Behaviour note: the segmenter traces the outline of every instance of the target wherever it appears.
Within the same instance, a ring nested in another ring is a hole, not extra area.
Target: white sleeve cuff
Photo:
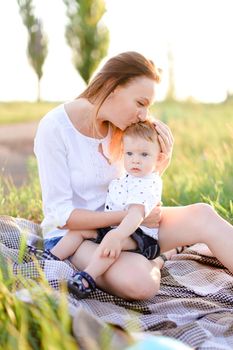
[[[54,230],[58,228],[59,227],[64,227],[62,226],[66,225],[67,221],[70,216],[72,211],[75,209],[73,206],[68,206],[70,207],[62,208],[62,207],[55,209],[51,210],[49,214],[47,215],[46,216],[41,224],[43,235],[45,235],[46,236],[49,232]]]

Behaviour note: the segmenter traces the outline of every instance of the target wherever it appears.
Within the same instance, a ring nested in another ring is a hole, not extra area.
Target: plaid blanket
[[[223,267],[218,260],[208,255],[208,251],[204,245],[198,244],[187,249],[178,255],[174,256],[172,260],[166,262],[162,272],[161,288],[159,293],[147,301],[127,301],[98,290],[94,291],[88,299],[78,300],[72,295],[68,296],[70,312],[74,319],[77,312],[80,307],[85,310],[95,318],[106,324],[112,324],[127,329],[144,332],[154,335],[163,335],[175,338],[196,349],[233,349],[233,278],[231,273]],[[56,261],[44,253],[40,226],[25,219],[0,216],[0,261],[11,262],[14,274],[22,274],[29,279],[36,279],[38,275],[38,264],[42,269],[50,285],[59,293],[60,283],[73,275],[74,267],[69,261]],[[25,241],[25,251],[19,264],[19,247],[23,245]]]

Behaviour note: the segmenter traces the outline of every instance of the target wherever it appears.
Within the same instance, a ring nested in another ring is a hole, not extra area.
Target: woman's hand
[[[149,228],[154,228],[159,227],[159,224],[161,220],[162,212],[161,207],[161,203],[159,203],[150,213],[143,221],[142,224],[143,225]]]
[[[171,160],[173,148],[174,140],[173,136],[170,129],[169,128],[166,124],[161,121],[156,119],[154,123],[155,123],[155,127],[158,133],[158,137],[162,152],[161,151],[161,156],[159,160],[158,169],[158,170],[161,176],[163,173],[169,165]]]

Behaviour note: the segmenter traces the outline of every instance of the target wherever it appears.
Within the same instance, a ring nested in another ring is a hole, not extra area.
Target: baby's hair
[[[137,137],[143,138],[145,140],[156,144],[157,143],[160,150],[161,152],[161,147],[158,138],[158,134],[156,130],[155,125],[152,119],[144,121],[143,121],[133,124],[129,126],[122,132],[118,135],[115,135],[115,136],[110,144],[110,150],[111,160],[112,162],[118,160],[122,157],[123,146],[123,142],[124,136],[128,136],[136,138]]]
[[[158,142],[159,145],[158,138],[158,134],[155,128],[155,125],[153,121],[151,120],[147,120],[145,121],[141,121],[135,124],[133,124],[127,127],[124,132],[122,137],[126,136],[139,137],[144,139],[150,142]]]

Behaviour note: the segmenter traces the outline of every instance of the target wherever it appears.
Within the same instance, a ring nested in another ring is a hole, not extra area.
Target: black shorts
[[[152,260],[156,258],[156,257],[160,255],[160,248],[157,240],[143,233],[142,229],[141,228],[137,228],[137,230],[130,236],[137,244],[137,249],[133,250],[128,250],[128,251],[137,253],[141,254],[147,258],[148,260]],[[97,229],[97,238],[95,239],[90,239],[94,242],[100,244],[103,239],[108,232],[113,229],[110,227],[105,227],[107,228],[103,228]]]

